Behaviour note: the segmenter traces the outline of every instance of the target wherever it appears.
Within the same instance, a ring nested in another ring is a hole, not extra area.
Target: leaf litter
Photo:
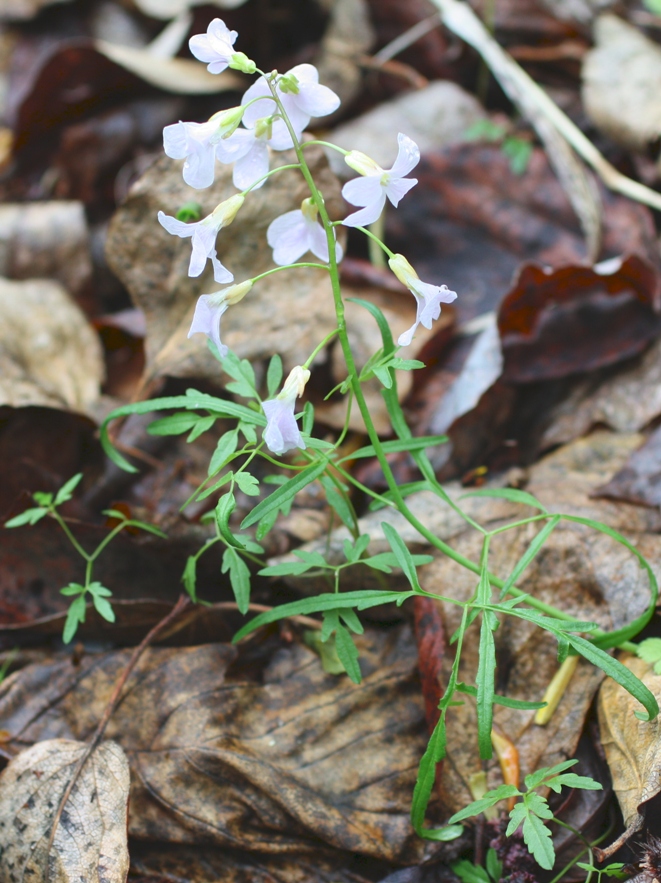
[[[186,55],[159,59],[152,53],[166,14],[149,3],[121,7],[139,42],[125,45],[69,4],[14,3],[7,6],[10,97],[5,103],[10,171],[0,182],[0,269],[4,276],[0,503],[7,519],[36,491],[54,491],[76,472],[85,471],[84,494],[66,510],[87,549],[109,530],[99,510],[120,506],[172,531],[163,545],[126,536],[99,563],[118,600],[116,629],[90,611],[73,653],[58,645],[65,604],[58,589],[80,578],[75,560],[47,524],[0,537],[1,640],[14,671],[0,688],[0,752],[8,762],[0,780],[0,866],[42,871],[52,812],[30,796],[39,792],[52,805],[94,730],[133,647],[170,610],[187,557],[211,535],[201,504],[178,516],[222,431],[216,428],[192,443],[143,433],[149,419],[126,422],[116,436],[144,470],[136,481],[103,466],[93,427],[114,405],[197,382],[219,389],[217,362],[185,338],[195,298],[211,280],[186,277],[187,245],[166,238],[153,219],[158,208],[173,212],[190,199],[176,164],[160,155],[161,128],[178,119],[204,119],[237,94],[234,73],[212,78]],[[388,243],[412,257],[423,275],[445,279],[462,297],[411,349],[429,368],[401,377],[400,394],[420,434],[448,432],[451,442],[428,451],[455,501],[473,484],[526,490],[554,510],[601,521],[625,534],[659,571],[658,431],[659,261],[654,218],[645,206],[597,187],[557,141],[519,86],[508,93],[524,118],[510,120],[511,106],[486,87],[476,58],[451,35],[455,3],[279,3],[269,26],[252,0],[244,4],[171,3],[175,34],[198,33],[220,14],[279,65],[314,58],[351,109],[329,122],[329,140],[361,147],[390,165],[385,135],[401,107],[423,148],[419,186],[387,220]],[[335,673],[302,622],[286,621],[233,648],[229,639],[241,623],[219,555],[200,558],[197,591],[216,605],[186,618],[164,644],[145,652],[107,728],[110,741],[95,749],[55,833],[47,880],[125,879],[131,851],[131,876],[142,880],[307,881],[427,880],[469,847],[469,838],[433,846],[415,837],[408,818],[414,776],[450,665],[446,649],[457,624],[455,606],[418,598],[413,612],[393,607],[370,613],[366,634],[357,637],[364,677],[360,686]],[[606,140],[605,156],[625,156],[646,185],[657,181],[653,119],[659,43],[637,16],[599,16],[595,3],[497,3],[494,35],[576,120],[584,108]],[[608,538],[563,522],[522,578],[521,587],[574,615],[619,628],[645,610],[649,585],[633,559]],[[265,373],[268,356],[279,350],[289,371],[332,326],[326,280],[310,269],[302,276],[275,275],[254,295],[252,312],[229,312],[223,329],[231,347]],[[496,706],[495,729],[516,750],[521,776],[579,752],[582,771],[607,784],[589,711],[602,676],[581,661],[550,721],[542,727],[532,711]],[[600,693],[601,735],[625,821],[641,822],[658,786],[656,725],[636,723],[618,687],[605,680]],[[496,632],[497,691],[538,702],[558,668],[556,649],[521,622]],[[453,747],[439,774],[430,814],[437,825],[474,798],[476,775],[496,787],[504,775],[497,758],[484,765],[464,737],[476,722],[473,696],[450,719]],[[340,563],[348,534],[314,496],[314,485],[269,540],[271,564],[326,546]],[[278,214],[298,206],[301,196],[285,174],[244,209],[221,242],[241,276],[271,266],[249,243]],[[346,292],[382,307],[396,336],[412,324],[412,307],[348,237]],[[338,405],[321,397],[345,376],[339,351],[331,346],[317,357],[310,389],[321,433],[341,430]],[[409,496],[410,509],[462,552],[478,554],[462,521],[427,490]],[[381,523],[389,522],[416,555],[430,550],[404,520],[354,499],[371,554],[389,551]],[[255,578],[255,612],[329,586],[314,572],[311,577]],[[467,600],[475,580],[439,557],[420,568],[421,585],[431,593]],[[576,792],[561,816],[594,840],[603,833],[609,794]],[[460,504],[489,528],[528,511],[520,501],[470,496]],[[529,525],[506,534],[493,548],[494,569],[507,574],[535,533]],[[334,218],[342,215],[338,181],[321,150],[310,154]],[[364,570],[356,584],[343,575],[342,588],[406,588],[404,575]],[[355,346],[364,362],[373,350],[376,327],[358,319]],[[203,212],[234,191],[223,172],[212,190],[198,193]],[[370,461],[346,461],[368,486],[380,487],[380,469]],[[419,479],[408,451],[388,455],[403,481]],[[109,331],[129,308],[145,318],[120,340]],[[36,848],[29,856],[13,833],[27,811]],[[65,839],[84,830],[91,846],[71,864]],[[378,383],[367,401],[381,432],[388,432]],[[558,856],[568,863],[577,852],[567,832],[554,834]],[[630,53],[614,99],[612,52]],[[356,417],[349,425],[347,456],[364,444]],[[474,678],[477,650],[469,646],[460,676]],[[83,800],[96,808],[80,815],[82,830],[66,826]],[[244,494],[233,518],[237,525],[257,501]],[[627,662],[656,690],[648,662]],[[418,40],[391,46],[412,25]],[[287,26],[293,35],[285,51],[276,38]],[[53,769],[46,791],[37,771]],[[565,191],[570,172],[580,197]],[[535,128],[551,157],[533,143]],[[439,29],[436,6],[450,27]]]

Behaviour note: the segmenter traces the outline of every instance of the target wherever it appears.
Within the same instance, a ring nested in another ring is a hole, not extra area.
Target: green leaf
[[[115,614],[110,604],[105,597],[102,597],[95,593],[92,597],[94,606],[98,613],[108,622],[115,622]]]
[[[461,495],[460,500],[469,497],[491,497],[504,499],[512,502],[524,504],[535,508],[547,513],[547,509],[531,494],[522,490],[511,488],[486,488],[469,492]]]
[[[313,564],[301,561],[289,561],[263,568],[258,571],[258,576],[267,576],[271,577],[291,575],[301,575],[316,566]]]
[[[568,773],[546,781],[546,785],[559,794],[562,787],[578,788],[586,790],[603,790],[603,786],[590,777],[580,776],[572,773]]]
[[[197,557],[193,555],[188,557],[182,576],[182,582],[187,593],[190,597],[193,603],[197,603],[196,590],[196,573]]]
[[[414,590],[420,592],[422,591],[418,581],[416,569],[410,551],[393,526],[386,522],[382,522],[381,526],[385,536],[404,574]]]
[[[28,524],[33,525],[40,521],[44,516],[48,514],[49,509],[41,507],[36,508],[31,508],[5,522],[4,528],[13,528],[22,526]]]
[[[230,581],[239,610],[242,614],[246,614],[249,608],[250,598],[250,571],[245,562],[238,554],[234,548],[228,547],[225,551],[221,570],[223,574],[229,570]]]
[[[214,415],[209,416],[198,419],[187,438],[187,443],[191,443],[204,433],[212,428],[218,418]]]
[[[239,421],[238,428],[243,435],[247,442],[251,444],[256,444],[257,440],[257,437],[254,426],[246,423],[242,421]]]
[[[372,368],[372,372],[376,378],[380,381],[385,388],[389,389],[392,387],[394,380],[392,373],[387,366],[382,364],[383,365],[377,365]]]
[[[339,517],[342,522],[351,530],[355,527],[356,521],[355,515],[348,499],[344,496],[329,475],[321,475],[320,482],[325,491],[327,500],[329,504]]]
[[[153,525],[132,519],[128,519],[125,526],[129,526],[136,527],[143,531],[147,532],[162,539],[166,539],[169,537],[162,530]]]
[[[71,499],[73,495],[73,492],[83,478],[83,473],[77,473],[62,486],[55,496],[54,505],[56,507]]]
[[[228,460],[237,449],[239,442],[239,429],[232,429],[225,433],[218,439],[218,443],[209,463],[208,476],[214,475],[221,470]]]
[[[482,798],[473,802],[449,818],[449,823],[452,824],[480,814],[485,810],[495,805],[502,800],[507,798],[519,796],[520,792],[513,784],[505,784],[489,792]]]
[[[506,830],[506,837],[512,836],[528,815],[528,809],[524,803],[517,803],[509,813],[510,821]]]
[[[500,591],[500,597],[503,599],[511,587],[515,585],[523,573],[534,559],[552,532],[560,521],[561,516],[556,515],[547,522],[534,538],[523,555],[519,560]]]
[[[349,539],[344,541],[343,548],[345,556],[348,562],[353,563],[359,560],[368,547],[370,542],[370,538],[369,534],[361,534],[353,544]]]
[[[274,397],[278,390],[283,376],[283,370],[282,359],[278,354],[274,354],[270,360],[266,376],[268,396],[270,398]]]
[[[65,596],[72,596],[77,595],[84,594],[86,590],[84,586],[80,584],[74,583],[69,583],[67,586],[60,589],[60,593]]]
[[[231,349],[223,359],[223,370],[233,378],[236,382],[226,384],[226,388],[230,391],[245,398],[257,398],[256,390],[255,375],[251,363],[246,359],[240,359]]]
[[[338,612],[340,617],[345,623],[350,630],[357,634],[364,634],[364,628],[356,614],[351,608],[341,608]]]
[[[235,473],[234,478],[237,485],[243,493],[249,496],[258,496],[260,492],[259,485],[259,480],[252,474],[246,471],[240,471]]]
[[[53,502],[53,494],[46,492],[34,492],[32,495],[34,500],[40,506],[49,507]]]
[[[541,768],[526,776],[524,782],[527,789],[532,790],[536,788],[547,779],[558,775],[574,766],[578,763],[578,759],[570,759],[550,767]]]
[[[478,742],[481,759],[486,760],[492,758],[493,751],[491,736],[493,717],[493,707],[495,691],[495,678],[496,660],[494,634],[486,615],[483,615],[480,633],[479,658],[476,677],[477,697],[477,716]]]
[[[610,656],[591,642],[577,635],[567,635],[568,640],[573,649],[602,670],[641,703],[647,712],[649,721],[659,714],[659,707],[656,699],[649,689],[626,667],[616,659]]]
[[[417,834],[426,839],[434,839],[434,829],[424,829],[425,815],[436,777],[436,770],[438,762],[444,758],[446,753],[446,733],[445,712],[443,711],[435,727],[419,765],[418,772],[413,794],[411,810],[411,822]]]
[[[553,819],[553,813],[548,805],[547,799],[535,791],[530,791],[524,795],[524,804],[528,809],[531,812],[543,819]]]
[[[231,401],[201,393],[195,390],[188,390],[185,396],[170,396],[129,404],[116,409],[107,416],[99,430],[101,444],[107,456],[118,466],[128,472],[138,472],[137,468],[127,461],[114,447],[109,439],[108,430],[109,424],[114,420],[124,416],[181,408],[185,408],[192,411],[200,409],[213,411],[218,417],[236,418],[253,425],[266,426],[266,419],[263,414]]]
[[[348,301],[358,304],[367,310],[373,317],[376,321],[383,341],[383,351],[385,356],[392,355],[395,351],[395,347],[390,327],[383,313],[377,306],[370,302],[359,298],[347,298]]]
[[[486,869],[478,865],[475,865],[466,859],[462,859],[451,863],[450,867],[454,873],[458,876],[463,883],[491,883],[491,879]]]
[[[231,546],[242,545],[234,536],[229,526],[229,520],[236,506],[236,502],[233,491],[229,491],[220,498],[215,509],[216,521],[220,535]]]
[[[324,671],[329,674],[338,675],[345,673],[345,669],[337,654],[334,637],[330,635],[327,641],[323,641],[319,630],[310,629],[304,632],[304,641],[320,658],[321,664]]]
[[[342,625],[338,623],[335,630],[335,642],[337,654],[347,674],[352,681],[358,685],[361,681],[361,672],[358,662],[359,654],[357,649],[349,632]]]
[[[457,839],[463,832],[465,828],[461,825],[448,825],[441,828],[435,829],[423,829],[422,837],[427,840],[439,842],[447,842]]]
[[[380,443],[384,453],[393,453],[405,451],[410,452],[421,450],[441,444],[446,443],[449,438],[445,435],[439,435],[435,436],[429,436],[417,437],[406,439],[398,439]],[[360,448],[351,454],[344,457],[338,461],[340,464],[346,461],[376,456],[375,446],[369,445]],[[415,482],[415,489],[429,489],[428,482]]]
[[[494,694],[494,703],[506,707],[525,710],[536,710],[546,707],[547,702],[531,702],[515,699],[497,694]],[[477,697],[477,688],[473,686],[464,684],[460,682],[456,684],[456,691]]]
[[[79,595],[71,604],[68,611],[63,631],[63,643],[69,644],[75,635],[79,624],[85,621],[86,609],[85,595]]]
[[[362,610],[388,603],[396,602],[400,604],[405,600],[414,596],[415,592],[399,592],[372,590],[359,590],[350,592],[336,593],[327,593],[285,604],[260,614],[241,628],[233,638],[234,643],[261,626],[271,623],[290,616],[311,614],[346,607],[350,607]]]
[[[255,534],[256,539],[260,541],[267,535],[276,523],[278,515],[278,510],[274,509],[261,518],[257,526]]]
[[[638,657],[650,664],[654,664],[661,661],[661,638],[652,637],[641,641],[636,650]]]
[[[178,435],[189,431],[195,426],[200,418],[196,415],[189,412],[179,412],[154,421],[147,427],[147,433],[151,435],[162,436]]]
[[[524,841],[529,850],[539,865],[546,870],[552,870],[555,862],[555,853],[552,841],[551,832],[541,819],[536,815],[531,813],[524,819],[522,832]]]
[[[414,359],[403,359],[399,357],[394,357],[389,361],[388,366],[398,370],[410,371],[425,368],[425,363]]]
[[[198,492],[196,495],[197,500],[200,501],[211,495],[222,487],[234,478],[234,473],[230,471],[221,476],[218,480],[204,490]]]
[[[255,507],[242,522],[241,528],[244,529],[260,521],[265,515],[278,510],[286,503],[292,500],[298,492],[315,480],[324,472],[328,465],[328,461],[324,458],[309,465],[295,476],[287,481],[265,499],[258,503]]]
[[[112,597],[112,591],[105,587],[98,581],[94,581],[88,585],[87,589],[93,596],[106,597]]]
[[[495,849],[489,847],[486,857],[486,868],[491,878],[495,883],[499,883],[502,875],[503,865],[502,861],[499,860]]]
[[[312,431],[314,424],[314,407],[310,401],[305,403],[303,410],[303,417],[301,423],[301,431],[308,437]]]

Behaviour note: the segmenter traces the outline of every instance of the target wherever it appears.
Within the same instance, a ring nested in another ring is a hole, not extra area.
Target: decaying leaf
[[[199,338],[187,339],[198,294],[218,289],[208,269],[199,279],[187,276],[191,245],[189,239],[181,240],[166,233],[156,220],[158,210],[173,214],[193,197],[202,205],[202,217],[212,211],[218,203],[236,193],[231,181],[232,167],[218,165],[215,184],[206,190],[192,191],[181,177],[181,162],[162,157],[138,180],[125,204],[115,214],[108,233],[107,254],[111,267],[127,287],[136,305],[144,311],[147,322],[146,354],[147,360],[146,376],[150,379],[165,376],[205,378],[219,383],[219,366]],[[335,317],[328,273],[308,268],[278,272],[258,282],[238,307],[229,309],[222,319],[223,341],[242,358],[257,360],[281,351],[286,370],[303,363],[320,340],[335,328]],[[272,268],[271,250],[266,243],[266,228],[276,216],[299,207],[309,192],[297,170],[287,170],[273,177],[264,187],[251,193],[232,224],[218,234],[218,255],[239,282]],[[331,216],[340,215],[339,186],[319,147],[306,150],[306,157],[316,181],[325,194]],[[271,164],[293,162],[293,154],[277,154]]]
[[[649,437],[642,447],[633,452],[623,467],[605,484],[595,490],[595,495],[646,506],[661,506],[661,429],[657,428]]]
[[[92,266],[89,244],[89,236],[83,204],[75,201],[51,201],[34,203],[6,204],[0,207],[0,276],[16,279],[44,277],[59,280],[73,297],[80,295],[91,282]]]
[[[641,822],[646,804],[661,791],[661,721],[658,717],[652,721],[640,721],[633,713],[641,708],[626,691],[612,681],[606,680],[599,691],[598,709],[602,743],[613,780],[613,787],[619,802],[626,828]],[[651,664],[637,657],[626,657],[621,660],[648,688],[661,701],[661,675],[655,673]]]
[[[46,279],[14,281],[0,279],[0,360],[2,379],[0,383],[0,403],[17,407],[40,405],[88,413],[98,400],[104,370],[99,340],[82,313],[59,283]]]
[[[613,14],[603,14],[596,20],[594,30],[595,46],[586,56],[582,72],[583,84],[582,94],[585,110],[594,124],[617,143],[632,150],[643,151],[661,136],[661,48],[636,27]]]
[[[415,646],[408,628],[361,636],[362,685],[325,673],[316,654],[300,642],[286,643],[276,635],[258,645],[253,642],[238,648],[220,644],[171,649],[150,649],[139,662],[130,687],[108,725],[107,735],[120,743],[128,755],[132,774],[129,834],[134,838],[213,846],[273,855],[314,856],[321,845],[401,863],[421,861],[426,846],[411,830],[408,814],[417,765],[425,744],[424,714],[417,675]],[[66,658],[22,669],[0,687],[0,718],[11,736],[7,748],[52,736],[87,737],[93,731],[118,674],[126,666],[129,650],[85,656],[77,668]]]
[[[0,776],[0,877],[7,883],[22,883],[28,879],[37,883],[124,883],[128,872],[127,819],[129,788],[129,765],[125,754],[115,742],[104,742],[94,750],[83,767],[60,818],[49,854],[48,846],[58,807],[77,764],[87,747],[84,743],[58,738],[37,743],[14,758]]]

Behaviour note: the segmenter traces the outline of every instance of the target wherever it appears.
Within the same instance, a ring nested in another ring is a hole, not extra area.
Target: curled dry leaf
[[[0,877],[7,883],[21,883],[27,879],[39,883],[124,883],[128,873],[127,819],[129,788],[129,768],[126,756],[116,742],[105,742],[94,750],[83,767],[63,811],[48,853],[48,845],[59,804],[79,760],[87,747],[84,743],[61,739],[52,739],[38,743],[17,755],[0,775]]]
[[[40,405],[86,413],[90,412],[98,400],[104,372],[101,350],[98,338],[80,310],[58,282],[45,279],[14,281],[0,279],[0,362],[2,379],[0,383],[0,403],[14,407]]]
[[[621,687],[611,680],[606,680],[599,691],[598,709],[602,743],[613,780],[613,787],[619,802],[626,828],[641,823],[645,805],[661,791],[661,721],[658,716],[654,721],[642,721],[633,716],[640,708],[639,704]],[[644,683],[657,699],[661,701],[661,676],[654,672],[652,665],[636,657],[622,658],[625,665]]]
[[[582,72],[583,83],[582,94],[585,109],[592,122],[603,132],[625,148],[642,151],[658,140],[661,133],[661,47],[633,25],[612,14],[604,14],[597,19],[594,29],[595,46],[586,56]]]
[[[43,277],[58,279],[74,298],[84,293],[91,281],[92,269],[88,232],[83,203],[75,201],[54,201],[0,205],[0,276],[16,279]]]
[[[180,206],[194,199],[201,204],[203,217],[211,212],[220,202],[237,193],[231,182],[232,166],[217,165],[215,185],[205,190],[194,191],[182,180],[181,162],[162,157],[137,181],[124,205],[117,210],[109,229],[107,244],[108,263],[129,291],[136,306],[144,311],[147,323],[146,352],[146,380],[168,376],[205,378],[219,383],[220,367],[200,338],[187,339],[198,295],[218,289],[209,269],[197,279],[187,276],[191,250],[190,239],[182,240],[167,234],[155,219],[160,209],[174,215]],[[307,268],[278,272],[258,282],[240,305],[229,309],[222,319],[223,342],[241,357],[256,361],[281,351],[286,370],[303,363],[320,340],[335,328],[335,318],[328,274],[322,270]],[[218,255],[239,282],[272,268],[271,249],[266,246],[266,230],[273,218],[299,206],[308,193],[304,182],[297,170],[287,170],[273,177],[265,186],[249,195],[232,224],[218,234]],[[315,147],[305,152],[316,181],[324,193],[332,216],[340,215],[339,184],[327,166],[323,152]],[[271,165],[295,161],[291,152],[275,156]]]

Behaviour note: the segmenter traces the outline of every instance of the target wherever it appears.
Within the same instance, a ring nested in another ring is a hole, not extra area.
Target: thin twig
[[[127,665],[116,683],[112,694],[107,704],[103,715],[92,738],[85,749],[75,767],[69,783],[60,801],[53,823],[47,849],[47,856],[50,853],[63,811],[79,778],[85,764],[99,743],[109,721],[117,706],[126,683],[144,652],[153,640],[169,627],[192,602],[187,595],[181,595],[174,607],[165,617],[150,630],[140,644],[136,646]]]

